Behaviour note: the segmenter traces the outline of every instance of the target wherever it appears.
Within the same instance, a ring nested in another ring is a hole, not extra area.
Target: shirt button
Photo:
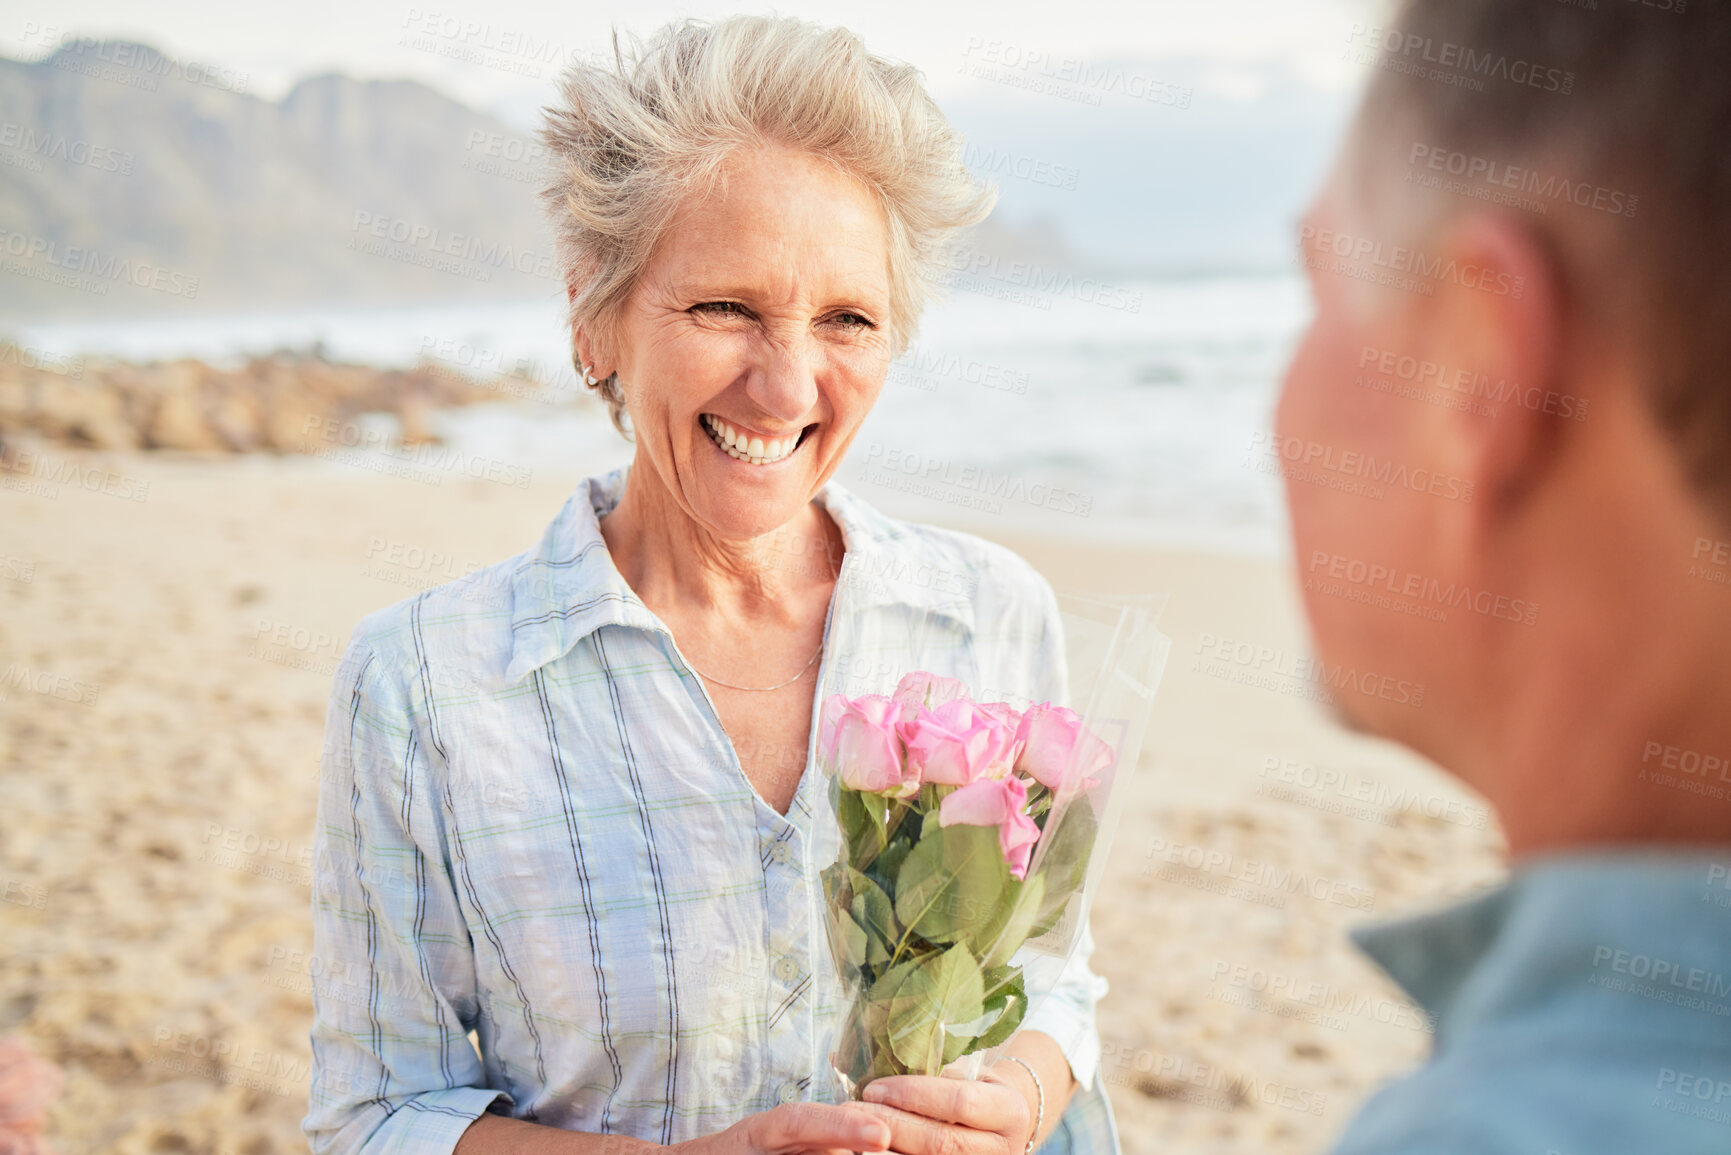
[[[792,858],[792,852],[786,842],[778,841],[771,847],[770,856],[773,862],[780,864],[785,864]]]
[[[799,1098],[800,1090],[796,1082],[788,1081],[782,1084],[778,1090],[777,1097],[781,1103],[790,1103],[795,1101]]]
[[[773,965],[775,976],[785,983],[791,983],[798,977],[799,971],[796,962],[790,957],[785,955],[778,958]]]

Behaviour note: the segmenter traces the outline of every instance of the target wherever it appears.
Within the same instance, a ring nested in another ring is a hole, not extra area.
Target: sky
[[[853,28],[876,51],[917,65],[939,98],[963,95],[989,82],[967,74],[970,62],[1044,59],[1060,69],[1065,58],[1188,59],[1207,65],[1205,84],[1214,92],[1256,94],[1269,68],[1286,71],[1323,90],[1349,89],[1359,78],[1341,52],[1353,21],[1374,23],[1385,8],[1378,0],[1066,0],[1001,0],[988,6],[927,0],[878,0],[870,4],[807,0],[771,6],[710,0],[637,0],[574,4],[540,0],[375,0],[265,0],[243,3],[183,0],[5,0],[0,17],[0,54],[31,60],[46,53],[66,35],[139,39],[179,57],[244,73],[248,91],[273,99],[301,76],[339,70],[360,77],[416,77],[474,104],[517,118],[544,98],[553,74],[545,51],[591,53],[606,50],[612,28],[645,33],[676,17],[713,17],[735,11],[771,11]]]
[[[988,6],[931,0],[878,0],[870,4],[807,0],[760,8],[755,0],[616,0],[575,5],[544,0],[247,0],[0,0],[0,55],[37,60],[69,38],[135,39],[162,50],[186,69],[223,70],[224,86],[274,101],[306,75],[335,71],[359,78],[413,78],[496,115],[521,133],[535,130],[563,63],[609,53],[613,28],[644,35],[679,17],[712,18],[738,11],[769,11],[852,28],[878,53],[914,64],[969,145],[968,166],[998,183],[1000,223],[1054,237],[1066,259],[1129,276],[1290,269],[1291,233],[1344,129],[1363,75],[1346,51],[1355,31],[1384,22],[1387,0],[1000,0]]]

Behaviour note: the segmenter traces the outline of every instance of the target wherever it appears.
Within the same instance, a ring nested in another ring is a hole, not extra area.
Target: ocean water
[[[918,342],[897,362],[839,477],[859,494],[897,515],[967,526],[1270,556],[1284,549],[1284,514],[1278,481],[1252,447],[1255,434],[1268,428],[1283,364],[1309,315],[1308,296],[1296,276],[1140,282],[1100,287],[1089,281],[1042,290],[984,279],[969,279],[926,312]],[[580,401],[556,300],[521,303],[266,314],[27,326],[18,337],[55,353],[113,354],[140,359],[195,356],[222,363],[276,348],[321,346],[329,357],[394,367],[424,359],[480,377],[509,373],[500,401],[445,414],[440,430],[452,450],[542,471],[588,473],[629,461],[630,447],[612,431],[597,405]]]

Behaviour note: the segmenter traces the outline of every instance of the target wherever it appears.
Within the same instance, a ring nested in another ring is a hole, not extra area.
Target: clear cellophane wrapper
[[[818,754],[837,837],[835,858],[823,871],[823,913],[842,1002],[830,1059],[843,1096],[856,1097],[875,1078],[905,1074],[975,1077],[1049,996],[1084,936],[1089,909],[1137,760],[1171,641],[1155,628],[1164,598],[1058,598],[1063,641],[992,638],[990,630],[1019,624],[974,623],[975,645],[958,647],[955,621],[941,612],[905,609],[892,618],[832,623],[835,661],[820,693]],[[1040,654],[1034,669],[960,669],[958,655],[1024,655]]]

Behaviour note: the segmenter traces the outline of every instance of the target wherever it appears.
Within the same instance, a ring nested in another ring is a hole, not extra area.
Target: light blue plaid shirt
[[[597,524],[623,494],[624,470],[584,483],[531,551],[369,616],[356,631],[337,675],[330,711],[316,831],[313,1069],[307,1131],[315,1152],[450,1152],[467,1125],[488,1108],[542,1124],[672,1143],[711,1133],[779,1102],[833,1096],[827,1055],[841,999],[823,928],[819,873],[837,853],[820,780],[810,761],[787,816],[776,813],[751,788],[705,691],[664,626],[622,580]],[[923,667],[1010,700],[1063,700],[1065,681],[1061,631],[1050,587],[1015,554],[970,536],[890,520],[833,484],[818,499],[842,530],[846,552],[826,634],[820,686],[841,674],[888,688],[902,671]],[[1091,1086],[1100,1053],[1093,1008],[1105,985],[1087,969],[1088,940],[1069,963],[1029,957],[1030,987],[1052,986],[1026,1023],[1058,1041],[1082,1085]],[[1104,1117],[1104,1099],[1094,1089],[1071,1112]],[[837,637],[878,640],[839,654]]]

